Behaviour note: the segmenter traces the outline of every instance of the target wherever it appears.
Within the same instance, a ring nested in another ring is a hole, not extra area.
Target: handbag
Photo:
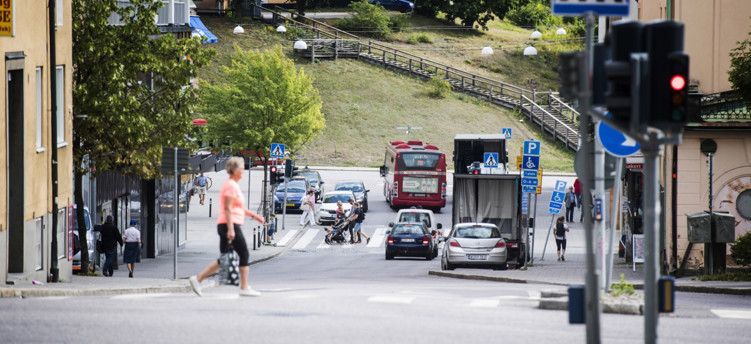
[[[103,244],[101,240],[97,240],[96,243],[96,251],[101,254],[101,253],[105,253],[104,252]]]
[[[239,277],[239,257],[234,250],[230,249],[227,253],[222,253],[219,259],[220,268],[218,273],[219,281],[219,285],[233,285],[237,286],[240,284]]]
[[[306,203],[302,203],[304,204],[301,204],[300,208],[302,211],[306,211],[310,210],[310,208],[308,204]]]

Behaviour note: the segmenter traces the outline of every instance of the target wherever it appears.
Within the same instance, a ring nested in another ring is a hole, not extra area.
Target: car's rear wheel
[[[444,270],[454,270],[455,268],[455,266],[451,264],[447,261],[443,259],[442,260],[441,265],[441,269]]]
[[[388,251],[386,251],[385,255],[385,259],[388,260],[392,260],[394,257],[394,255]]]
[[[434,258],[434,254],[432,250],[429,250],[426,254],[425,256],[426,260],[430,261],[431,260]]]
[[[438,253],[438,249],[437,248],[433,250],[433,258],[437,257]]]

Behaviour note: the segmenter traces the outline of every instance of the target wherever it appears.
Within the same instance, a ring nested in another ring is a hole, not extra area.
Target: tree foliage
[[[207,138],[221,146],[240,150],[249,149],[257,152],[259,157],[266,163],[271,143],[282,143],[286,145],[286,150],[292,153],[304,143],[320,134],[324,126],[324,117],[321,111],[322,104],[318,91],[314,88],[312,77],[301,68],[297,69],[292,60],[284,56],[280,46],[264,51],[244,51],[235,45],[235,51],[231,58],[231,67],[223,67],[225,84],[202,84],[201,93],[201,112],[208,120]]]
[[[343,30],[353,32],[363,31],[374,37],[381,38],[388,37],[391,33],[390,26],[392,21],[381,5],[370,4],[367,0],[354,1],[348,5],[353,16],[346,18],[337,19],[334,25]]]
[[[731,59],[731,64],[730,69],[728,72],[730,81],[734,90],[745,100],[751,101],[751,31],[745,41],[737,42],[737,47],[731,51],[730,55]]]
[[[104,171],[114,169],[148,178],[157,176],[162,146],[187,146],[185,135],[192,127],[192,113],[197,102],[195,89],[188,87],[191,79],[197,76],[197,69],[209,62],[214,52],[210,49],[202,49],[198,39],[177,40],[172,34],[161,36],[154,19],[163,2],[148,0],[130,0],[130,6],[119,8],[116,0],[72,0],[73,76],[74,142],[75,198],[79,215],[79,223],[83,223],[83,201],[81,191],[82,176],[90,170],[95,176]],[[86,235],[84,226],[80,226],[82,250],[82,264],[86,264]],[[108,19],[114,12],[123,19],[124,25],[109,25]]]
[[[509,10],[519,5],[527,3],[527,0],[422,0],[417,5],[417,9],[418,13],[430,15],[434,15],[440,12],[445,13],[447,20],[452,21],[459,19],[464,26],[473,26],[476,24],[487,30],[487,23],[497,17],[504,18]]]

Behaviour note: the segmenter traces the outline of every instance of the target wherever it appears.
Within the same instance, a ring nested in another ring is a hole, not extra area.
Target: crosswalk
[[[310,227],[299,230],[291,230],[284,234],[276,244],[283,247],[291,245],[290,249],[296,251],[319,250],[325,250],[334,247],[355,247],[380,248],[384,246],[385,242],[387,227],[368,227],[362,229],[371,239],[367,245],[359,244],[334,244],[330,245],[325,243],[325,238],[327,234],[326,230],[321,227]]]

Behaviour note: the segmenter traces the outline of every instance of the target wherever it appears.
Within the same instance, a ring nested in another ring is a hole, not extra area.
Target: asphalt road
[[[585,342],[585,325],[569,325],[566,311],[540,310],[537,306],[541,290],[552,289],[549,285],[518,284],[450,279],[426,275],[429,269],[439,269],[439,260],[401,258],[386,262],[382,245],[320,245],[323,235],[321,230],[306,243],[292,248],[279,257],[251,267],[250,282],[252,287],[264,293],[259,298],[240,298],[235,287],[217,287],[205,289],[203,298],[192,294],[148,294],[101,297],[76,297],[0,299],[0,343],[135,342],[179,342],[190,343],[226,341],[264,343],[434,343],[510,342],[514,343]],[[675,314],[661,316],[658,331],[661,343],[746,343],[750,320],[715,313],[716,308],[751,309],[751,298],[738,296],[677,293],[676,300],[681,305]],[[376,172],[322,172],[329,189],[340,179],[362,178],[371,191],[370,210],[367,216],[366,232],[370,234],[393,219],[395,214],[383,200],[381,182]],[[643,317],[630,315],[601,314],[602,343],[635,343],[643,341]],[[299,229],[299,214],[287,218],[288,230]],[[445,211],[438,215],[438,222],[450,226],[450,213]]]

